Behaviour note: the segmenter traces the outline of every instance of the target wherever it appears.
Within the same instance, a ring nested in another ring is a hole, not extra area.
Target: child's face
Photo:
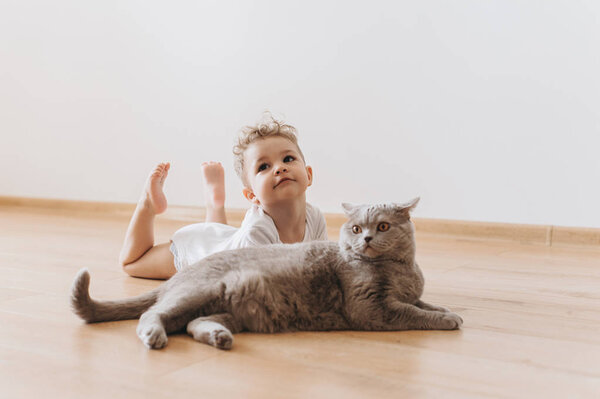
[[[257,205],[270,206],[280,204],[303,196],[308,186],[312,185],[312,168],[305,165],[303,160],[296,146],[290,141],[283,137],[276,136],[259,140],[251,144],[244,153],[244,172],[250,187],[243,188],[244,195],[248,200]]]

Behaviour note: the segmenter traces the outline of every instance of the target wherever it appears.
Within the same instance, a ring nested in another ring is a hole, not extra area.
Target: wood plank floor
[[[86,325],[70,312],[68,300],[72,278],[81,267],[89,267],[92,277],[91,293],[99,299],[137,295],[154,287],[160,282],[130,278],[120,270],[116,260],[128,219],[97,214],[77,214],[22,207],[0,207],[0,398],[150,398],[195,397],[244,398],[397,398],[401,397],[486,398],[600,398],[600,250],[592,248],[529,246],[508,242],[463,240],[419,234],[417,256],[426,277],[424,300],[450,307],[465,319],[462,331],[418,331],[379,333],[356,332],[318,332],[267,335],[247,333],[236,335],[233,350],[224,352],[196,342],[186,335],[171,336],[166,350],[152,351],[145,348],[135,335],[136,321]],[[157,241],[165,241],[185,222],[157,221]]]

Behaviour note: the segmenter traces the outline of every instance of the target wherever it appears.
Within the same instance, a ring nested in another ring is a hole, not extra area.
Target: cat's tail
[[[71,303],[73,311],[87,323],[118,320],[135,319],[140,317],[140,315],[156,302],[158,295],[158,288],[138,296],[121,300],[103,301],[93,300],[89,294],[89,290],[90,276],[88,270],[84,268],[78,272],[72,287],[71,298]]]

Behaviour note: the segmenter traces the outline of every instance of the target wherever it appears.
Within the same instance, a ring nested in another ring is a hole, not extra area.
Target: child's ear
[[[244,187],[243,190],[243,194],[246,199],[250,202],[256,205],[260,205],[260,202],[253,192],[250,188]]]
[[[311,166],[306,166],[306,169],[308,177],[308,186],[311,186],[313,181],[313,171]]]

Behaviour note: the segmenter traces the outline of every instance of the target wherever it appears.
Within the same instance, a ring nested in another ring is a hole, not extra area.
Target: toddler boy
[[[327,239],[325,219],[320,211],[306,202],[306,191],[313,181],[312,167],[306,165],[304,156],[298,145],[294,127],[277,121],[269,115],[263,122],[243,129],[234,148],[235,169],[244,184],[243,195],[253,205],[247,212],[240,228],[227,225],[224,206],[225,196],[223,166],[217,162],[208,162],[201,165],[206,191],[207,213],[205,222],[186,226],[176,232],[169,243],[154,245],[153,228],[154,217],[167,209],[167,202],[162,188],[170,167],[168,163],[159,164],[149,176],[141,198],[130,222],[120,256],[120,261],[125,271],[132,276],[150,278],[168,278],[176,272],[215,252],[229,249],[278,243],[293,243]]]

